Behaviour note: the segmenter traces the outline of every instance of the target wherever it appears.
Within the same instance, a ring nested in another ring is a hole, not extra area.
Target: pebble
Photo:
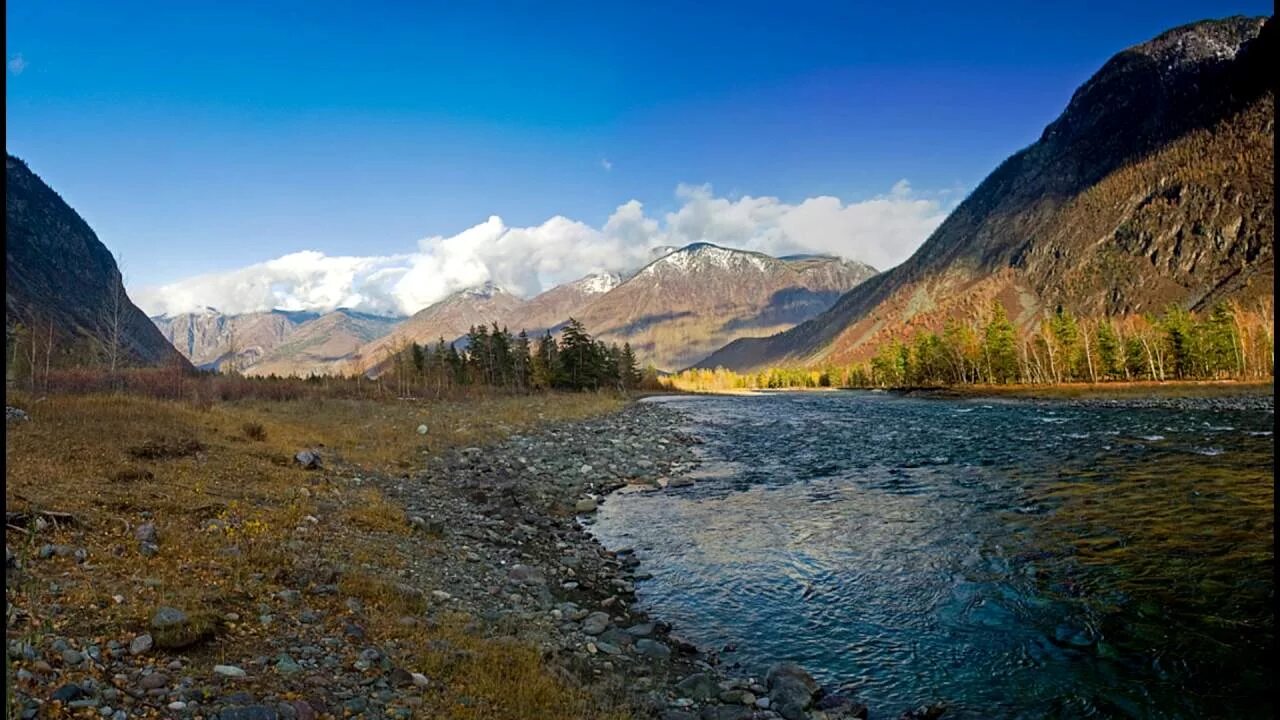
[[[130,643],[129,648],[130,654],[135,655],[143,654],[151,650],[153,643],[153,637],[149,634],[145,633],[135,637]]]
[[[278,714],[275,709],[262,705],[244,705],[236,707],[224,707],[219,715],[220,720],[278,720]]]
[[[237,666],[227,665],[215,665],[213,668],[213,673],[220,676],[231,678],[243,678],[247,675],[245,671]]]
[[[84,696],[85,692],[78,684],[68,683],[61,686],[54,691],[50,697],[52,700],[56,700],[64,703],[68,703]]]
[[[275,665],[277,672],[286,675],[291,675],[302,671],[302,668],[289,654],[283,653],[278,656]]]

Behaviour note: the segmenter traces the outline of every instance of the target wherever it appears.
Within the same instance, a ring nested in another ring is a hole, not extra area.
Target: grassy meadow
[[[252,399],[194,402],[121,393],[31,395],[10,391],[5,401],[28,412],[32,421],[6,425],[6,543],[22,567],[7,573],[8,637],[39,644],[43,636],[52,635],[100,645],[144,632],[156,607],[171,606],[187,611],[203,641],[176,652],[189,662],[184,672],[207,677],[213,665],[256,654],[262,635],[273,631],[258,621],[258,606],[278,593],[300,558],[324,559],[347,568],[337,593],[314,601],[326,622],[338,621],[343,597],[359,597],[369,610],[368,640],[397,651],[396,663],[420,669],[449,691],[422,691],[421,716],[464,718],[499,717],[596,717],[599,709],[545,666],[536,649],[477,636],[459,621],[405,624],[403,617],[421,617],[429,601],[397,585],[397,556],[385,550],[390,539],[413,532],[403,509],[372,488],[335,480],[365,474],[407,475],[430,453],[489,442],[547,423],[574,420],[619,409],[626,401],[617,395],[586,393],[410,401],[311,396],[279,400]],[[139,552],[135,532],[146,521],[154,524],[161,550],[151,557]],[[303,470],[292,457],[303,448],[317,448],[326,466],[322,471]],[[46,545],[84,548],[83,562],[72,556],[37,557]],[[8,671],[9,707],[13,714],[15,673],[33,663],[10,659]],[[262,673],[244,687],[257,692],[282,678]],[[91,663],[82,669],[65,669],[59,683],[95,673]],[[156,647],[187,642],[156,633]],[[420,552],[438,552],[424,534]]]

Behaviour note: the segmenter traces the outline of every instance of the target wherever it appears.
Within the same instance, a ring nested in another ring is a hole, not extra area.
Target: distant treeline
[[[559,341],[548,332],[533,342],[523,330],[515,336],[495,323],[491,327],[473,326],[468,333],[465,347],[461,349],[441,338],[432,346],[409,342],[394,350],[387,362],[380,380],[394,385],[400,395],[411,395],[421,391],[438,394],[457,387],[481,386],[519,392],[553,389],[576,390],[633,389],[645,384],[657,387],[656,374],[651,368],[642,373],[630,345],[606,344],[592,338],[580,322],[571,318],[563,329]]]
[[[259,399],[272,400],[306,397],[364,398],[465,397],[553,390],[585,391],[605,390],[660,389],[656,370],[651,366],[642,371],[629,343],[618,346],[593,339],[578,320],[570,319],[557,340],[548,332],[533,342],[523,331],[516,335],[499,326],[472,326],[463,349],[441,339],[433,346],[408,342],[393,350],[379,366],[375,378],[359,372],[297,377],[260,376],[247,378],[231,368],[219,372],[193,370],[178,359],[162,367],[113,367],[100,355],[83,350],[73,353],[51,332],[46,343],[36,333],[19,325],[8,328],[7,386],[32,392],[84,394],[106,392],[122,392],[167,399],[189,399],[201,404],[215,400]]]
[[[940,333],[922,329],[910,337],[882,343],[868,362],[817,368],[773,368],[759,373],[741,374],[719,368],[712,370],[690,370],[662,379],[668,387],[696,391],[822,387],[891,387],[984,384],[1044,384],[1146,380],[1261,379],[1273,377],[1273,304],[1269,298],[1248,309],[1237,303],[1219,303],[1210,312],[1197,315],[1175,306],[1158,316],[1084,319],[1061,308],[1043,319],[1034,331],[1019,333],[998,301],[993,303],[987,320],[948,321]]]

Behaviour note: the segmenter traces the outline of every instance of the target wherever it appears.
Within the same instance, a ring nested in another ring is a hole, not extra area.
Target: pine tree
[[[537,352],[531,360],[531,373],[533,386],[542,389],[548,389],[556,386],[560,372],[559,363],[559,350],[556,342],[548,330],[540,340]]]
[[[595,344],[580,322],[571,317],[563,330],[559,354],[559,373],[556,385],[572,389],[598,388],[598,351]]]
[[[1049,323],[1049,329],[1051,337],[1045,340],[1052,342],[1056,349],[1057,367],[1057,379],[1073,380],[1081,376],[1080,369],[1079,331],[1076,320],[1070,312],[1059,305]]]
[[[1096,325],[1095,338],[1099,360],[1100,370],[1104,378],[1111,378],[1123,374],[1122,359],[1122,347],[1110,318],[1105,318]]]
[[[521,391],[527,391],[532,385],[532,363],[530,343],[526,332],[522,329],[513,343],[511,353],[513,374],[515,386]]]
[[[989,382],[1000,383],[1014,382],[1018,379],[1018,366],[1015,330],[1007,315],[1002,303],[993,299],[992,308],[992,317],[984,330],[983,352],[987,366]]]
[[[619,359],[619,371],[624,389],[633,389],[639,386],[642,378],[636,358],[629,342],[624,342]]]

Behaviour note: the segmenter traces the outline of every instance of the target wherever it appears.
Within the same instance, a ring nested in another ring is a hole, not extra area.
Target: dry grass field
[[[342,598],[358,597],[369,611],[368,637],[397,650],[396,662],[432,677],[451,692],[423,693],[415,717],[587,717],[595,714],[587,698],[552,675],[534,649],[472,635],[463,621],[407,624],[402,619],[422,615],[424,600],[397,587],[395,554],[383,552],[389,538],[412,532],[404,511],[372,488],[330,481],[332,473],[405,475],[427,455],[455,446],[480,445],[545,423],[578,419],[619,409],[626,401],[614,396],[582,394],[441,401],[355,400],[318,398],[192,403],[127,395],[54,395],[38,399],[10,392],[6,404],[26,409],[32,420],[6,425],[6,544],[20,567],[7,573],[8,638],[39,646],[48,635],[70,640],[77,647],[123,642],[146,630],[155,608],[169,606],[185,610],[192,622],[172,637],[154,632],[157,651],[183,657],[189,672],[208,677],[213,664],[254,655],[272,626],[258,621],[264,603],[272,603],[301,558],[329,558],[355,570],[342,574],[340,592],[317,600],[325,623],[340,619]],[[11,657],[7,674],[10,714],[14,712],[16,673],[24,669],[36,676],[23,687],[31,697],[47,697],[54,686],[98,672],[94,663],[65,668]],[[307,471],[294,462],[294,453],[312,447],[323,457],[324,470]],[[247,683],[246,689],[282,689],[282,678],[265,673]],[[153,526],[158,550],[150,554],[138,541],[141,526]],[[95,679],[120,684],[120,676]],[[427,537],[421,552],[433,552]]]

